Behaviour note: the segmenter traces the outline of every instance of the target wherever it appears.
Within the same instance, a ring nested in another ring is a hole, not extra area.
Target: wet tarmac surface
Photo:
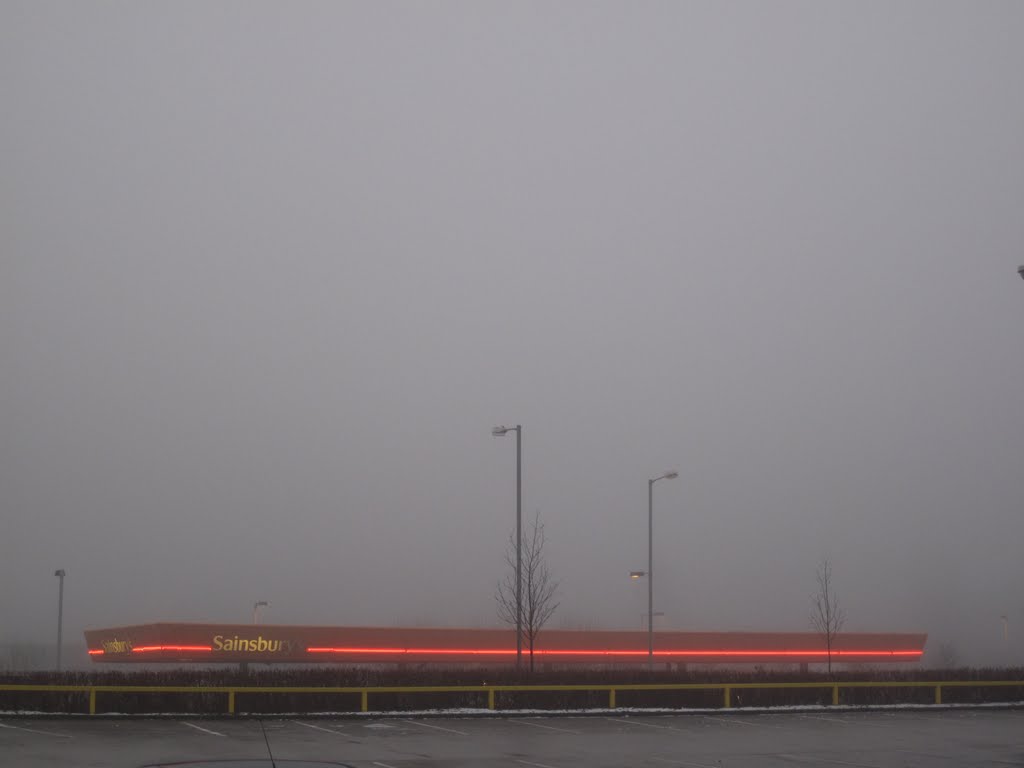
[[[230,760],[238,762],[217,768],[269,767],[267,746],[278,761],[321,761],[363,768],[450,768],[476,766],[487,768],[593,768],[601,766],[667,768],[744,768],[748,766],[858,766],[862,768],[888,768],[898,766],[1024,766],[1024,710],[946,710],[942,711],[837,711],[759,714],[618,715],[570,717],[354,719],[307,718],[273,719],[43,719],[0,717],[0,765],[21,768],[54,768],[58,766],[137,767]]]

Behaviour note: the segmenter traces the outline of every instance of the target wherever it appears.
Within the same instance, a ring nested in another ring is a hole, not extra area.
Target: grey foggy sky
[[[1010,616],[1013,660],[1024,660],[1024,354],[1024,283],[1014,273],[1024,258],[1024,4],[1016,2],[532,3],[3,3],[0,19],[0,640],[52,640],[58,567],[67,568],[65,630],[162,620],[247,621],[253,600],[270,600],[264,620],[279,623],[496,625],[493,594],[514,512],[514,437],[491,438],[493,424],[524,424],[524,512],[541,509],[562,604],[551,626],[639,627],[647,594],[625,575],[646,565],[646,479],[674,467],[681,477],[656,486],[656,606],[677,629],[806,629],[816,561],[828,555],[851,630],[929,631],[931,645],[950,639],[970,661],[1002,660],[1000,613]]]

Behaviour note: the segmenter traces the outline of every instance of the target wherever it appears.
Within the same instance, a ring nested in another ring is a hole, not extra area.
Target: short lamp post
[[[258,622],[259,612],[260,607],[269,607],[269,602],[265,601],[256,601],[253,605],[253,617],[252,622],[255,626]]]
[[[654,615],[653,602],[653,487],[656,482],[663,479],[674,479],[678,477],[678,471],[669,471],[657,477],[648,480],[648,496],[649,528],[648,567],[647,572],[648,586],[648,668],[653,672],[653,619]]]
[[[56,669],[59,673],[61,669],[62,639],[62,625],[63,599],[64,579],[67,572],[63,569],[57,569],[54,574],[59,580],[58,624],[57,629]]]

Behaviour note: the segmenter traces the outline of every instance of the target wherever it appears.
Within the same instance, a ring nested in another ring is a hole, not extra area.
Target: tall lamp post
[[[259,608],[264,607],[269,607],[269,603],[266,601],[256,601],[253,605],[253,620],[252,622],[255,626],[258,622]]]
[[[57,627],[57,640],[56,669],[59,673],[61,669],[62,633],[63,592],[64,582],[64,578],[66,574],[65,569],[57,569],[54,574],[59,580],[58,626]]]
[[[653,487],[658,480],[667,479],[674,479],[678,477],[678,471],[670,471],[648,481],[648,497],[649,527],[648,568],[647,572],[648,584],[648,669],[653,671],[653,619],[654,615],[653,604]]]
[[[496,437],[503,436],[510,431],[516,431],[516,587],[515,591],[516,613],[516,663],[517,669],[521,666],[522,648],[522,607],[521,590],[522,580],[521,576],[522,566],[521,539],[522,461],[522,425],[511,427],[500,426],[492,428],[492,435]]]

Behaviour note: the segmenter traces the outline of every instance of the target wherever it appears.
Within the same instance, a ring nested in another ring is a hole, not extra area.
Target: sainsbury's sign
[[[269,653],[282,653],[287,654],[300,649],[298,644],[291,640],[283,639],[271,639],[258,635],[254,638],[248,638],[237,635],[232,636],[216,635],[213,639],[212,648],[213,652],[235,652],[239,651]]]
[[[116,637],[111,640],[102,642],[102,647],[105,653],[128,653],[132,650],[133,645],[131,640],[118,640]]]

